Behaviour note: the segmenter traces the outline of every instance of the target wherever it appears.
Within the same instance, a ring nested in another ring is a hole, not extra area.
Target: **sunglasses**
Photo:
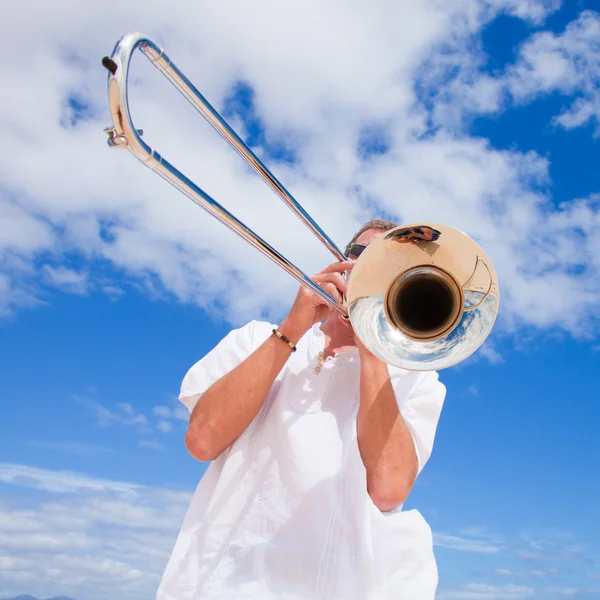
[[[366,245],[353,243],[354,244],[351,244],[346,252],[346,256],[348,257],[355,258],[357,259],[367,247]]]

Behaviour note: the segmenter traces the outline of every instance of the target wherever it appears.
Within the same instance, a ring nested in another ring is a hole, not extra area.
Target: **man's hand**
[[[334,309],[329,307],[322,298],[302,285],[299,290],[289,314],[281,325],[282,332],[295,343],[316,323],[324,320]],[[313,281],[341,303],[347,291],[347,283],[342,274],[346,271],[351,271],[356,261],[348,260],[343,262],[339,261],[328,266],[320,272],[312,277]]]

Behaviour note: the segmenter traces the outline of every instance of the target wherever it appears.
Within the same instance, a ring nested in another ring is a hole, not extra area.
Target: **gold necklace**
[[[322,350],[318,355],[318,359],[317,364],[314,369],[315,373],[317,373],[318,374],[321,370],[323,366],[324,362],[324,353]]]

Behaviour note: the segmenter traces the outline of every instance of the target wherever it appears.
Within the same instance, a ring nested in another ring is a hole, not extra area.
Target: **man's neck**
[[[325,338],[325,345],[324,352],[325,358],[335,355],[350,349],[356,346],[353,330],[350,326],[341,321],[337,314],[334,314],[321,324],[321,330],[324,334]]]

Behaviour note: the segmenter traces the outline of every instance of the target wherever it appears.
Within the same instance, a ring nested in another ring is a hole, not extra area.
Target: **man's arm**
[[[291,355],[291,348],[275,336],[270,336],[265,342],[236,367],[218,380],[203,393],[192,411],[185,439],[186,447],[192,456],[200,461],[212,461],[239,437],[257,415],[279,373]],[[301,286],[288,317],[279,325],[279,331],[295,344],[317,322],[323,320],[330,310],[317,295]],[[346,284],[340,272],[351,269],[354,263],[348,261],[333,263],[312,278],[336,299],[341,300]]]
[[[257,414],[277,376],[293,352],[290,347],[275,336],[271,336],[241,363],[207,389],[192,411],[185,439],[186,448],[194,458],[200,461],[212,461],[222,453],[246,429]],[[298,333],[285,321],[279,326],[279,331],[295,343]]]
[[[399,410],[394,391],[390,378],[387,364],[376,357],[359,343],[361,367],[360,380],[360,401],[357,422],[357,431],[359,451],[367,473],[367,490],[374,504],[383,512],[393,510],[402,504],[410,493],[418,472],[418,461],[412,436]]]

